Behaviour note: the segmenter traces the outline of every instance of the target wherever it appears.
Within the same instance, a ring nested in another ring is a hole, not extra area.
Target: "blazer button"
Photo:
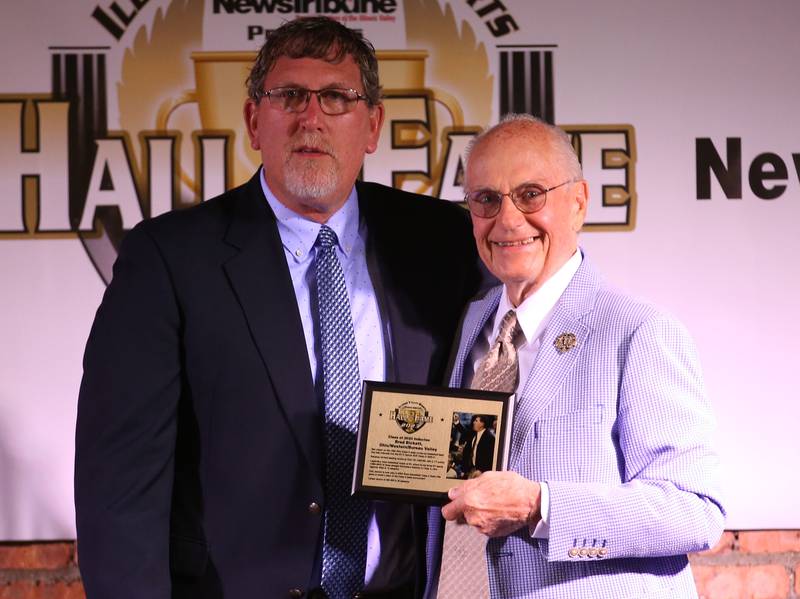
[[[605,557],[608,553],[608,549],[606,548],[600,548],[598,552],[599,557]]]
[[[310,513],[314,515],[319,515],[321,512],[321,506],[316,502],[311,502],[308,507],[309,514]]]
[[[589,557],[595,557],[598,555],[599,551],[598,549],[594,548],[593,548],[589,550]]]
[[[588,555],[589,551],[588,549],[584,548],[583,547],[580,551],[580,555],[581,557],[585,557]]]
[[[578,556],[579,554],[579,549],[574,547],[568,551],[568,556],[573,558]]]
[[[292,599],[298,599],[302,598],[304,594],[302,590],[297,588],[293,588],[288,590],[288,596]]]

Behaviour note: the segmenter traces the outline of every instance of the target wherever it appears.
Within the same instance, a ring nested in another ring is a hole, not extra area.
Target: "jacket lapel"
[[[379,313],[386,316],[390,322],[383,324],[391,333],[384,337],[390,339],[391,351],[385,351],[386,361],[386,369],[385,378],[387,382],[393,382],[404,379],[400,378],[397,368],[396,346],[398,342],[395,329],[400,327],[397,316],[396,299],[392,293],[387,293],[385,287],[391,279],[387,270],[388,252],[384,241],[385,237],[383,230],[385,226],[383,213],[376,207],[377,202],[371,198],[367,188],[356,182],[360,216],[367,222],[366,257],[367,267],[379,307]],[[401,338],[400,345],[404,345]]]
[[[583,352],[592,330],[584,321],[584,317],[593,307],[600,280],[597,274],[584,257],[580,267],[557,304],[543,336],[541,345],[534,365],[517,398],[514,421],[509,468],[516,468],[520,451],[529,432],[533,430],[533,424],[542,412],[552,401]],[[573,347],[559,351],[557,341],[564,334],[574,334],[576,342]]]
[[[472,302],[468,306],[462,323],[458,349],[449,381],[451,387],[463,387],[464,366],[469,358],[478,336],[488,321],[496,311],[502,294],[503,286],[498,286],[491,289],[482,297]]]
[[[233,203],[231,221],[224,241],[240,250],[223,266],[244,312],[254,340],[274,387],[275,395],[295,436],[298,448],[304,453],[313,473],[322,481],[322,461],[320,412],[313,385],[301,321],[289,272],[274,215],[263,196],[258,173],[231,199]]]
[[[402,237],[409,234],[397,220],[403,216],[392,212],[388,198],[374,197],[371,186],[356,182],[360,213],[367,223],[367,263],[381,313],[387,317],[391,349],[387,354],[386,381],[391,382],[400,381],[408,383],[426,383],[430,366],[429,354],[424,351],[431,345],[424,328],[408,326],[408,314],[420,309],[418,304],[409,298],[410,290],[396,283],[397,274],[402,272],[415,260],[408,245]]]

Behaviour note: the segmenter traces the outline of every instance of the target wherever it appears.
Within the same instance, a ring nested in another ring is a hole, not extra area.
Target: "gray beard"
[[[297,198],[310,199],[317,199],[325,197],[333,193],[339,182],[338,166],[333,160],[323,167],[316,166],[310,161],[299,160],[292,155],[286,163],[286,189]]]

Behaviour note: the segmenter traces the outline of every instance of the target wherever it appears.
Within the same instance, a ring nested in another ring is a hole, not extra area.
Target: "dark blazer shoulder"
[[[464,225],[469,225],[469,217],[467,211],[454,202],[400,190],[377,183],[371,182],[357,182],[357,189],[361,205],[369,212],[375,211],[392,214],[396,217],[413,217],[426,218],[419,224],[424,225],[426,221],[433,219],[449,220]]]
[[[455,203],[395,189],[380,184],[359,182],[357,186],[360,209],[366,221],[370,237],[390,253],[401,251],[407,258],[425,263],[448,264],[458,263],[475,265],[479,263],[468,212]]]
[[[244,184],[231,189],[215,197],[188,207],[176,209],[153,218],[142,221],[125,236],[148,236],[160,246],[167,247],[176,247],[188,245],[206,244],[211,240],[221,240],[227,237],[230,229],[238,225],[244,229],[252,229],[265,222],[274,221],[274,215],[264,197],[257,174],[252,179]]]

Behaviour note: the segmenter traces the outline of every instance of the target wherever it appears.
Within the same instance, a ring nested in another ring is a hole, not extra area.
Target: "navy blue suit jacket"
[[[278,229],[256,175],[246,184],[198,206],[140,223],[126,236],[87,344],[78,410],[75,491],[81,571],[89,599],[249,598],[287,595],[290,588],[306,589],[314,566],[322,518],[312,504],[324,506],[322,410],[314,391],[300,319]],[[461,309],[479,287],[481,275],[466,212],[455,205],[369,183],[357,184],[361,214],[368,224],[367,257],[382,313],[390,326],[392,363],[387,379],[413,383],[441,384]],[[424,583],[424,556],[417,555],[417,583]],[[424,522],[417,533],[424,539]]]

